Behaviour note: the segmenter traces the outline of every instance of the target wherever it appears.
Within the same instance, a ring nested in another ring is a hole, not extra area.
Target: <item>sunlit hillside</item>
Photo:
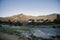
[[[19,21],[24,22],[29,20],[30,19],[38,20],[39,19],[47,20],[47,19],[51,21],[52,21],[57,18],[57,15],[60,15],[60,14],[54,14],[42,16],[36,16],[38,17],[32,16],[30,16],[22,14],[17,14],[19,15],[15,15],[8,17],[3,17],[5,18],[1,17],[0,16],[0,20],[5,21],[10,21],[8,20],[15,21]]]

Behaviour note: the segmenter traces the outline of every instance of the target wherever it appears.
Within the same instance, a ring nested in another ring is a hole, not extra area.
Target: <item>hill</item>
[[[21,14],[17,14],[19,15],[15,15],[8,17],[0,17],[0,20],[3,21],[9,21],[9,20],[13,22],[14,21],[26,22],[27,21],[30,19],[38,20],[39,19],[47,20],[47,19],[51,21],[52,21],[57,18],[57,15],[59,15],[59,19],[60,18],[60,14],[52,14],[48,15],[40,16],[35,17],[37,16],[32,16]]]

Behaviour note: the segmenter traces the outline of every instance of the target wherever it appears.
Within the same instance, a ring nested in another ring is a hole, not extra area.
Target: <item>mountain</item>
[[[19,15],[16,15],[8,17],[0,17],[0,20],[5,21],[9,21],[9,20],[13,22],[13,21],[17,21],[24,22],[29,20],[27,19],[34,19],[36,17],[34,16],[30,16],[22,14],[17,14]]]
[[[11,20],[12,22],[15,21],[26,22],[30,19],[39,20],[37,19],[42,19],[47,20],[47,19],[51,21],[52,21],[57,18],[57,15],[59,15],[59,19],[60,18],[60,14],[52,14],[43,16],[36,16],[38,17],[32,16],[21,14],[17,14],[19,15],[16,15],[8,17],[0,17],[0,20],[3,21],[7,21]]]

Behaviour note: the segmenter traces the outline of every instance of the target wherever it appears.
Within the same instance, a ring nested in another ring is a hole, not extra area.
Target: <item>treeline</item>
[[[20,21],[12,22],[10,20],[8,21],[1,21],[0,19],[0,24],[12,25],[18,26],[22,26],[23,25]]]
[[[36,22],[32,21],[26,24],[30,25],[44,25],[55,24],[60,24],[60,19],[54,19],[54,21],[52,21],[52,22],[47,19],[48,20],[46,20],[42,22]]]
[[[25,24],[26,25],[44,25],[55,24],[60,24],[60,19],[56,19],[52,22],[47,19],[48,20],[46,20],[43,22],[36,22],[33,20],[30,22],[21,23],[20,21],[16,21],[15,23],[15,21],[11,22],[10,20],[8,21],[1,21],[0,19],[0,24],[6,24],[10,25],[21,26]]]
[[[49,21],[51,20],[46,19],[48,20],[45,20],[42,22],[37,21],[36,23],[33,19],[32,21],[27,24],[30,25],[46,25],[54,23]]]

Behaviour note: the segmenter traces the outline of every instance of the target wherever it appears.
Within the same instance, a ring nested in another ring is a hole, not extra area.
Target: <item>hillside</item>
[[[36,16],[30,16],[22,14],[17,14],[19,15],[15,15],[8,17],[0,17],[0,20],[3,21],[10,21],[8,20],[15,21],[25,22],[28,21],[30,19],[34,19],[35,20],[40,19],[44,19],[44,20],[48,19],[48,20],[52,21],[57,18],[57,15],[59,15],[59,19],[60,18],[60,14],[53,14],[49,15],[41,16],[34,17]]]

